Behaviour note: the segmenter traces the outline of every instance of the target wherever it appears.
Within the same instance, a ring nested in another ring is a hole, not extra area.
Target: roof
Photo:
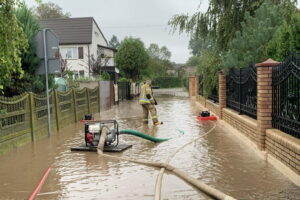
[[[40,22],[43,28],[51,29],[58,36],[59,40],[59,44],[63,45],[66,44],[91,44],[92,42],[93,26],[93,22],[95,23],[106,42],[107,44],[107,41],[93,17],[84,17],[82,18],[64,18],[50,19],[40,20]]]
[[[98,45],[98,47],[99,47],[111,50],[115,52],[117,52],[117,49],[111,47],[107,47],[102,45]]]

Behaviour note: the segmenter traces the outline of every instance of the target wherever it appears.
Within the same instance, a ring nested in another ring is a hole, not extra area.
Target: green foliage
[[[36,7],[33,7],[32,10],[35,16],[39,19],[43,19],[58,18],[68,18],[72,15],[68,12],[64,13],[61,7],[58,5],[52,2],[47,2],[49,3],[38,3],[40,4]]]
[[[271,1],[267,1],[262,4],[260,8],[255,11],[255,15],[252,17],[248,11],[245,15],[245,22],[242,22],[242,31],[237,31],[234,39],[230,43],[230,48],[225,56],[223,65],[225,68],[238,67],[240,68],[245,67],[251,62],[261,62],[267,59],[266,51],[266,47],[268,43],[272,38],[273,33],[275,32],[278,27],[282,24],[284,17],[281,7],[272,3]]]
[[[118,39],[114,34],[109,42],[109,47],[117,49],[120,45],[120,43]]]
[[[29,8],[28,9],[25,5],[20,8],[16,9],[15,14],[22,27],[23,30],[28,40],[29,46],[28,51],[22,53],[22,69],[26,72],[30,74],[34,74],[39,65],[40,59],[37,57],[36,52],[36,44],[34,40],[34,36],[36,35],[40,28],[39,20],[35,17],[33,15]]]
[[[189,77],[184,77],[182,81],[183,81],[183,84],[186,89],[189,89]]]
[[[207,49],[202,51],[203,52],[200,57],[201,62],[199,66],[198,67],[198,73],[202,75],[204,84],[204,96],[208,97],[211,93],[212,89],[216,86],[217,86],[218,80],[217,72],[218,73],[220,69],[221,58],[219,54],[217,52],[208,50]]]
[[[162,76],[166,76],[167,74],[167,70],[173,69],[173,65],[175,65],[170,61],[171,53],[166,46],[159,47],[159,45],[153,43],[148,47],[147,52],[150,58],[149,61],[149,69],[150,73],[153,77]]]
[[[108,72],[102,72],[101,77],[101,79],[105,81],[110,80],[110,76]]]
[[[130,82],[130,80],[124,77],[122,77],[118,79],[118,82]]]
[[[200,57],[201,56],[191,56],[186,63],[186,66],[196,66],[200,65],[200,60],[201,62]]]
[[[28,42],[24,33],[13,11],[15,6],[19,6],[19,1],[15,0],[0,0],[0,93],[7,84],[8,84],[13,74],[18,74],[18,77],[22,78],[23,72],[21,65],[21,53],[26,51],[28,47]]]
[[[153,78],[152,85],[154,86],[158,86],[162,88],[169,88],[182,87],[182,80],[178,77],[174,77],[168,76],[170,77],[157,77]]]
[[[24,5],[23,6],[15,10],[15,14],[25,34],[28,41],[29,46],[27,51],[23,51],[21,55],[21,65],[23,72],[24,70],[24,75],[20,77],[20,73],[14,73],[12,74],[10,82],[5,86],[4,91],[5,95],[9,96],[18,95],[23,93],[27,91],[34,91],[35,88],[40,88],[40,85],[35,85],[37,82],[34,80],[35,76],[35,72],[39,65],[40,60],[36,54],[36,45],[33,39],[40,27],[39,22],[33,15],[29,9]]]
[[[125,38],[121,43],[118,49],[118,51],[115,58],[117,67],[121,70],[120,71],[121,75],[125,77],[134,81],[136,81],[142,78],[142,76],[148,75],[147,74],[147,72],[149,57],[144,46],[144,43],[139,39],[128,37],[130,38]]]
[[[215,41],[218,49],[222,51],[227,50],[229,42],[234,38],[235,32],[241,30],[241,24],[244,20],[245,13],[249,12],[251,17],[254,14],[255,10],[259,8],[264,1],[265,0],[247,0],[243,1],[239,0],[209,0],[209,6],[206,12],[202,13],[199,11],[190,16],[186,14],[180,15],[175,15],[170,19],[168,23],[175,32],[178,28],[179,32],[186,32],[190,33],[195,34],[196,38],[209,36],[211,38]],[[286,11],[285,16],[287,17],[291,10],[295,9],[295,0],[272,0],[273,3],[280,5],[282,10]]]
[[[267,47],[267,55],[273,59],[278,60],[282,60],[291,52],[295,52],[299,54],[300,52],[300,15],[298,11],[297,13],[293,14],[291,19],[288,23],[287,19],[277,30],[274,35],[272,39],[269,43]]]

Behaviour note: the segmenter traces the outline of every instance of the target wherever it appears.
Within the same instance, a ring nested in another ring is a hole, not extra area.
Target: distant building
[[[197,67],[195,66],[186,66],[184,67],[185,75],[188,76],[196,75],[197,71]]]
[[[85,17],[81,18],[73,18],[51,19],[41,20],[40,22],[43,28],[51,29],[59,38],[59,44],[61,57],[67,61],[67,68],[73,72],[75,77],[87,77],[95,74],[100,72],[106,71],[110,74],[112,79],[117,79],[119,71],[115,66],[114,55],[117,50],[113,48],[108,47],[108,43],[105,37],[93,17]]]

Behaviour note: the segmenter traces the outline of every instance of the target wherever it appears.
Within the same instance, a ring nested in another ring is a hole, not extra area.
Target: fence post
[[[60,119],[59,114],[59,108],[58,110],[59,106],[57,91],[55,89],[53,95],[54,93],[54,105],[55,109],[56,117],[57,130],[58,132],[60,128],[59,121],[60,123],[59,117]]]
[[[191,76],[190,78],[189,76],[189,87],[190,85],[189,90],[189,96],[191,97],[196,96],[195,90],[196,88],[196,83],[195,85],[196,77],[195,76]]]
[[[257,137],[256,139],[259,149],[264,150],[265,148],[265,143],[266,129],[268,129],[272,128],[272,67],[273,67],[279,64],[280,63],[271,59],[269,59],[265,61],[256,65],[257,69]]]
[[[242,105],[241,100],[241,93],[242,89],[241,91],[242,87],[241,89],[242,84],[241,77],[241,68],[239,68],[239,114],[243,114],[241,112],[241,103]]]
[[[100,116],[101,106],[100,102],[101,104],[100,100],[101,102],[101,98],[100,87],[101,89],[100,85],[100,81],[98,81],[98,104],[99,114]]]
[[[75,90],[76,89],[72,88],[73,96],[73,102],[74,108],[74,112],[75,116],[74,114],[75,118],[75,124],[78,120],[77,114],[76,99],[76,95]]]
[[[200,88],[199,83],[199,76],[195,76],[195,96],[198,97],[199,95],[199,86]]]
[[[222,112],[223,108],[226,108],[226,99],[227,101],[226,92],[226,76],[225,76],[223,71],[219,71],[218,75],[219,92],[218,91],[219,97],[219,116],[220,114],[219,118],[221,119],[223,118],[222,116]]]
[[[89,90],[90,89],[86,88],[86,92],[87,96],[86,94],[87,98],[87,103],[88,109],[88,113],[91,114],[90,105],[90,99]]]
[[[30,109],[30,119],[31,133],[31,137],[32,141],[35,141],[35,132],[34,128],[35,130],[34,119],[34,100],[33,93],[31,92],[29,92],[29,99],[30,105],[29,103]]]

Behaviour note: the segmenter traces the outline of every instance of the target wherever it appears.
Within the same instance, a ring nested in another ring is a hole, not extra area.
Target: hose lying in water
[[[167,170],[174,173],[176,175],[190,184],[196,187],[203,192],[216,199],[223,200],[235,200],[234,198],[227,195],[222,192],[207,185],[201,181],[194,178],[190,176],[184,172],[166,163],[156,162],[151,162],[136,160],[128,158],[119,157],[106,154],[103,153],[104,142],[99,142],[97,149],[98,154],[101,156],[105,157],[110,158],[127,161],[144,165],[152,167],[161,168],[161,172]],[[107,132],[103,131],[102,133],[101,131],[100,141],[104,141],[106,137]],[[161,182],[157,181],[161,186]],[[209,132],[213,130],[212,128]],[[184,145],[185,146],[188,144]],[[162,180],[162,175],[161,178]]]
[[[172,139],[170,138],[157,138],[146,134],[135,130],[125,129],[124,130],[120,130],[119,134],[120,133],[121,134],[125,134],[132,135],[143,138],[144,139],[149,140],[153,142],[162,142]]]
[[[215,123],[213,127],[210,130],[198,137],[185,144],[179,148],[172,154],[167,158],[166,164],[169,164],[172,158],[181,150],[185,147],[199,139],[207,135],[213,131],[215,129],[217,124]],[[157,178],[155,189],[155,200],[159,200],[161,199],[161,195],[162,179],[163,175],[165,171],[164,168],[161,168],[160,172]]]
[[[33,191],[28,199],[29,200],[34,200],[41,189],[43,185],[46,180],[47,177],[51,170],[51,167],[49,167],[44,174],[42,178],[38,184],[34,191]]]

